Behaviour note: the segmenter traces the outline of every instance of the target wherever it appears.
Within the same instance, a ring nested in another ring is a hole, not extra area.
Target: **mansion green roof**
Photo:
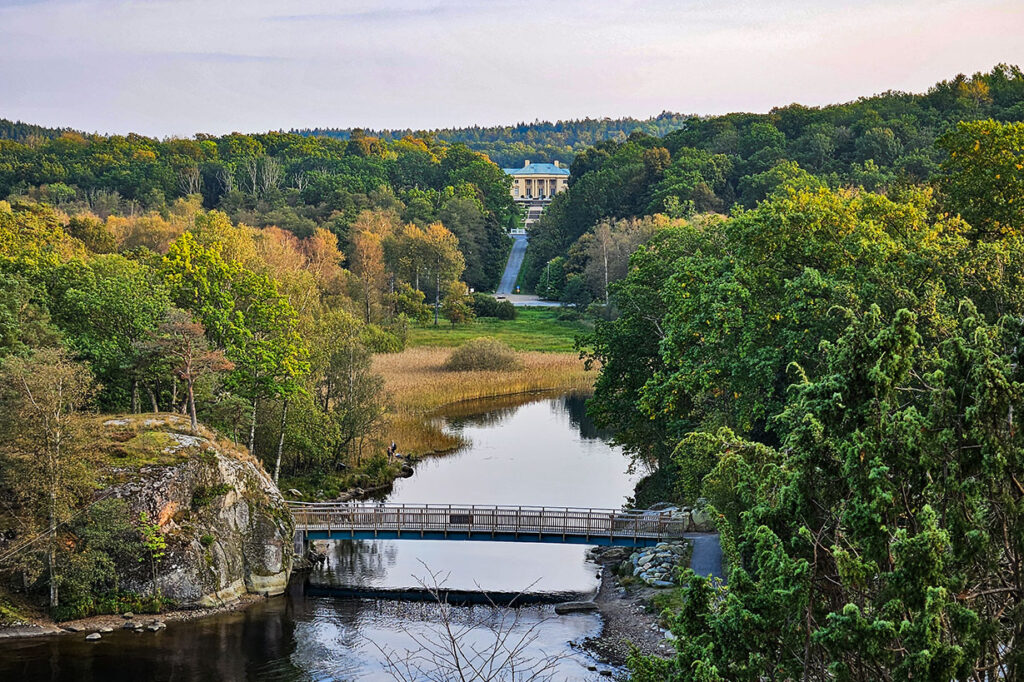
[[[521,168],[503,168],[505,173],[513,176],[536,175],[562,175],[566,176],[570,175],[570,169],[559,167],[551,163],[531,163]]]

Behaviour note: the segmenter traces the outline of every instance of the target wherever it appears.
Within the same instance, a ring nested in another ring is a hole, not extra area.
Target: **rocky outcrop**
[[[247,593],[274,595],[284,592],[292,569],[293,522],[280,493],[260,463],[246,451],[202,428],[196,435],[190,431],[188,420],[178,415],[134,416],[106,420],[101,424],[110,443],[115,454],[108,458],[110,487],[106,492],[126,501],[134,519],[144,511],[150,520],[158,524],[167,542],[165,556],[159,561],[156,581],[163,594],[181,604],[207,607],[227,604]],[[139,592],[149,592],[153,584],[149,572],[138,568],[128,573],[123,586]]]

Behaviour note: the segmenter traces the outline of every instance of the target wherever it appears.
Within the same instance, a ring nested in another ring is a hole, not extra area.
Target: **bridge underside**
[[[599,546],[644,547],[653,546],[664,539],[652,537],[615,536],[611,537],[605,536],[564,533],[528,533],[477,531],[445,531],[345,530],[308,530],[297,532],[304,533],[306,540],[376,539],[472,541],[537,543],[548,544],[574,544]]]

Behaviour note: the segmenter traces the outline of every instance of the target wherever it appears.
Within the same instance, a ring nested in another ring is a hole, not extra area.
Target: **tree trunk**
[[[139,413],[139,402],[138,381],[137,377],[132,380],[131,405],[131,412],[135,414]]]
[[[252,403],[250,423],[250,429],[248,443],[248,448],[251,454],[255,455],[254,449],[255,441],[255,433],[257,414],[257,397],[254,396]]]
[[[436,275],[435,303],[434,308],[434,326],[438,326],[438,316],[440,296],[440,279],[439,266]]]
[[[285,434],[286,420],[288,408],[288,400],[286,399],[283,404],[280,428],[280,433],[274,472],[274,481],[275,485],[278,483],[280,471]]]
[[[609,300],[609,273],[607,249],[606,246],[603,252],[604,276],[604,302],[607,307]]]
[[[146,389],[149,396],[153,413],[159,413],[159,408],[156,395],[150,386],[146,385]]]
[[[56,575],[57,571],[56,566],[56,546],[57,540],[56,533],[57,529],[56,510],[57,503],[56,480],[51,484],[50,497],[49,533],[48,570],[49,576],[50,598],[50,608],[56,608],[59,604],[59,590]]]
[[[194,433],[198,431],[198,425],[194,397],[194,392],[193,381],[191,378],[187,380],[187,396],[188,408],[192,431]]]

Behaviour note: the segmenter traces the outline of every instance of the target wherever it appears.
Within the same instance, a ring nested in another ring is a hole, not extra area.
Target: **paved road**
[[[719,534],[687,534],[686,536],[693,544],[693,550],[691,558],[691,568],[700,575],[713,576],[724,580],[724,575],[722,567],[722,552]]]
[[[496,294],[511,294],[514,290],[516,281],[525,255],[528,239],[527,235],[513,235],[514,242]]]

